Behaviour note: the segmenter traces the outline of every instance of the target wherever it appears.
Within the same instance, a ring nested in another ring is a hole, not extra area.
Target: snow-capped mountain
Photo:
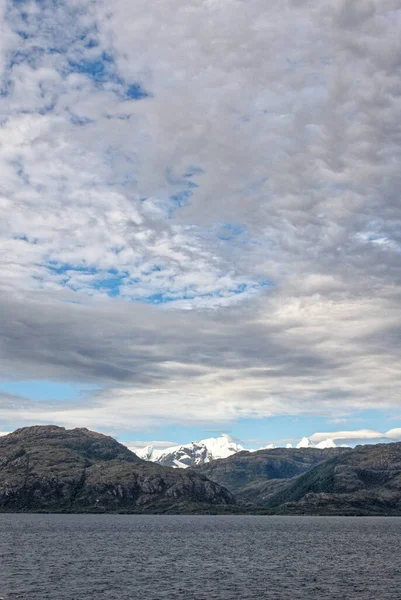
[[[137,449],[133,448],[133,450],[140,458],[166,466],[177,468],[186,468],[206,463],[219,458],[225,458],[245,449],[241,445],[237,443],[228,435],[222,435],[217,438],[210,438],[187,444],[161,449],[157,449],[152,446],[147,446],[141,449]]]
[[[307,437],[303,437],[300,441],[296,446],[297,449],[315,447],[315,444]]]
[[[337,447],[333,440],[331,439],[327,439],[320,442],[316,444],[309,438],[305,437],[304,436],[298,444],[297,444],[296,448],[315,448],[320,449],[335,448]]]
[[[216,438],[208,438],[196,442],[159,449],[149,445],[143,448],[131,447],[132,450],[141,458],[147,461],[152,461],[164,466],[179,468],[186,468],[207,463],[213,460],[221,458],[226,458],[238,452],[245,450],[255,453],[255,449],[247,450],[240,444],[236,442],[228,435],[224,434]],[[296,448],[314,448],[318,449],[335,448],[337,447],[332,439],[327,439],[315,444],[310,438],[304,436],[296,446]],[[274,444],[269,444],[257,450],[272,449],[277,448]],[[288,443],[285,448],[293,448],[292,444]]]
[[[277,448],[278,447],[274,444],[268,444],[264,446],[262,446],[256,449],[254,448],[250,449],[246,448],[245,450],[249,452],[255,452],[261,450],[268,450]]]
[[[337,446],[333,440],[331,439],[327,439],[317,443],[315,447],[319,449],[336,448]]]

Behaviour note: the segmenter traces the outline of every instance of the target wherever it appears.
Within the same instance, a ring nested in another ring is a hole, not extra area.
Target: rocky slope
[[[175,513],[194,512],[262,512],[284,514],[327,514],[350,515],[401,514],[401,443],[360,446],[354,449],[342,448],[317,449],[313,448],[289,449],[279,448],[254,452],[243,452],[190,469],[174,469],[143,461],[127,448],[110,437],[83,429],[68,430],[53,426],[27,427],[0,438],[0,511],[131,512]]]
[[[316,448],[280,449],[250,453],[244,452],[220,461],[216,461],[198,468],[197,470],[232,491],[243,505],[245,510],[252,512],[263,510],[268,513],[289,514],[346,515],[401,515],[401,443],[382,444],[359,446],[354,449],[344,448],[330,448],[320,450]]]
[[[341,448],[327,449],[318,449],[314,447],[297,449],[287,448],[280,448],[250,452],[241,452],[222,460],[217,460],[197,468],[195,472],[199,472],[233,492],[241,501],[261,506],[265,506],[268,499],[279,491],[290,485],[295,478],[305,473],[319,463],[349,450]]]
[[[317,465],[306,473],[292,481],[290,485],[270,497],[265,505],[276,512],[291,514],[382,515],[401,515],[401,443],[359,446],[352,450],[339,454]]]
[[[171,512],[206,511],[211,507],[224,507],[236,502],[229,492],[200,474],[189,471],[175,470],[144,462],[128,449],[110,437],[84,429],[69,430],[53,426],[37,426],[20,429],[0,439],[0,510],[17,511],[67,511],[74,512],[85,511]]]

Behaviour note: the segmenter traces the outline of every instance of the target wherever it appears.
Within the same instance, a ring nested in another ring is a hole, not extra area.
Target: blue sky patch
[[[192,192],[189,190],[184,190],[180,192],[171,196],[170,198],[173,204],[172,209],[173,213],[175,209],[179,209],[189,204],[189,199],[192,195]]]
[[[164,440],[174,442],[179,444],[217,436],[225,433],[241,441],[246,448],[256,449],[268,443],[274,443],[284,445],[287,441],[295,445],[304,436],[309,437],[318,432],[336,432],[342,430],[348,430],[371,429],[385,432],[395,425],[388,415],[379,411],[372,410],[356,412],[347,416],[346,423],[325,417],[305,414],[296,416],[287,415],[255,419],[249,418],[234,420],[230,423],[217,424],[213,426],[203,425],[185,426],[181,424],[156,427],[149,431],[121,435],[119,439],[123,441],[143,440],[143,447],[151,440]],[[338,446],[345,441],[337,441]]]
[[[130,100],[140,100],[144,98],[149,97],[149,95],[142,87],[139,83],[134,83],[132,84],[127,86],[125,90],[125,96]]]
[[[71,112],[70,113],[70,122],[74,125],[80,126],[84,126],[90,124],[94,122],[93,120],[86,117],[83,117],[78,115]]]
[[[109,68],[108,62],[103,59],[98,59],[96,60],[83,60],[79,62],[74,62],[70,61],[69,64],[71,71],[82,74],[87,76],[96,82],[103,82],[107,79],[111,79],[112,75]]]
[[[103,271],[91,266],[81,265],[73,265],[50,260],[45,266],[47,270],[61,278],[63,285],[75,291],[81,291],[95,290],[105,292],[111,297],[119,296],[120,291],[120,287],[125,281],[128,276],[128,272],[121,272],[114,269]]]
[[[216,299],[228,298],[246,293],[251,293],[256,292],[265,287],[275,285],[271,282],[266,280],[255,283],[239,283],[228,289],[216,289],[215,291],[208,293],[204,293],[193,288],[189,288],[181,293],[172,291],[158,292],[145,297],[141,297],[135,298],[135,289],[132,290],[132,295],[134,300],[156,305],[165,304],[173,302],[185,300],[189,301],[199,299]]]
[[[99,278],[94,284],[94,288],[98,290],[106,292],[110,297],[114,297],[120,295],[120,287],[123,283],[128,274],[114,274],[109,271],[109,276]]]
[[[0,392],[6,393],[30,399],[34,401],[74,401],[79,399],[85,394],[89,393],[99,388],[97,386],[76,384],[67,382],[61,382],[38,380],[30,380],[26,381],[0,381]]]
[[[247,232],[247,228],[241,224],[231,223],[227,223],[222,225],[220,229],[218,234],[218,238],[223,241],[231,241],[241,236]]]

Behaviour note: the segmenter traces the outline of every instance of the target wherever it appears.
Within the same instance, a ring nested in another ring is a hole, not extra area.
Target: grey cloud
[[[0,410],[23,410],[26,405],[30,403],[30,400],[17,395],[4,393],[5,392],[0,392]]]
[[[0,97],[0,109],[7,117],[0,131],[1,278],[2,282],[0,341],[3,372],[27,376],[99,381],[105,388],[81,404],[86,413],[61,414],[57,418],[107,421],[107,410],[121,413],[120,420],[183,418],[183,406],[191,419],[231,419],[241,416],[307,412],[322,413],[399,406],[399,335],[401,220],[399,185],[401,149],[399,51],[400,4],[394,0],[250,2],[155,2],[119,0],[112,5],[87,5],[73,17],[47,11],[43,27],[29,30],[36,38],[17,39],[18,11],[10,12],[1,57],[12,83],[9,97]],[[123,81],[139,81],[152,95],[139,103],[122,101],[115,80],[98,86],[87,75],[65,71],[69,62],[94,59],[102,51],[113,57],[113,68]],[[109,298],[96,279],[109,277],[111,272],[120,274],[123,300]],[[34,43],[47,51],[10,68],[9,58],[19,45],[26,52]],[[172,310],[129,302],[160,293],[171,299]],[[73,32],[92,26],[98,46],[87,50]],[[225,224],[238,225],[244,233],[226,241],[218,233]],[[50,53],[51,31],[60,32],[60,41],[67,54]],[[171,196],[190,190],[186,206],[172,211]],[[70,121],[72,108],[87,124],[79,127]],[[65,272],[49,265],[71,265]],[[257,287],[268,279],[275,287]],[[43,109],[52,99],[52,111]],[[248,291],[235,293],[243,285]]]
[[[72,304],[47,294],[42,303],[35,299],[2,303],[1,360],[5,371],[15,376],[96,382],[103,388],[73,406],[61,403],[31,408],[27,413],[37,417],[51,414],[56,421],[106,424],[110,419],[121,427],[167,421],[229,421],[242,416],[257,417],[287,413],[343,414],[364,408],[394,408],[399,406],[399,347],[395,345],[377,345],[377,339],[369,332],[385,333],[391,322],[398,323],[398,298],[341,300],[312,296],[290,297],[272,293],[244,308],[197,312],[163,310],[120,301],[87,301],[81,305]],[[2,413],[9,419],[11,410],[8,406]]]

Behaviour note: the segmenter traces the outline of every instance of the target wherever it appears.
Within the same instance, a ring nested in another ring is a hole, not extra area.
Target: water
[[[0,596],[8,600],[159,600],[163,599],[204,600],[401,600],[401,518],[352,518],[233,516],[174,516],[54,515],[0,514]]]

